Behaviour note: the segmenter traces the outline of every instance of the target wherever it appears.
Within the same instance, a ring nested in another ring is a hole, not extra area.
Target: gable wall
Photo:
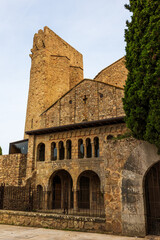
[[[41,128],[57,126],[78,123],[85,121],[91,121],[98,120],[115,117],[124,116],[123,105],[122,106],[123,89],[118,88],[98,82],[89,80],[84,80],[67,94],[62,98],[55,103],[48,111],[42,114],[41,119]],[[86,103],[84,99],[86,95]]]
[[[94,80],[99,81],[119,87],[123,88],[125,84],[125,82],[127,78],[128,71],[125,66],[125,57],[123,57],[106,68],[104,69],[99,73],[97,75],[94,79]]]

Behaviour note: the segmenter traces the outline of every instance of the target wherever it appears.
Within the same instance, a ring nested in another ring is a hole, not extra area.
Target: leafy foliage
[[[127,21],[127,28],[125,31],[126,51],[126,66],[128,70],[128,76],[125,88],[125,95],[123,100],[124,108],[126,115],[126,122],[129,129],[131,129],[132,133],[135,138],[145,140],[156,145],[160,154],[160,5],[159,0],[130,0],[130,4],[125,6],[129,11],[133,13],[130,22]]]
[[[132,137],[132,133],[130,132],[126,132],[126,133],[118,135],[119,136],[112,138],[115,140],[120,140]]]
[[[0,155],[2,155],[2,148],[0,146]]]

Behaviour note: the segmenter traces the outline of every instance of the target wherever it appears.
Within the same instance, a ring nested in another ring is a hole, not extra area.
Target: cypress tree
[[[126,120],[127,126],[131,129],[132,133],[135,138],[145,140],[156,145],[158,147],[158,151],[160,154],[160,4],[159,0],[130,0],[129,5],[124,6],[132,13],[131,22],[127,21],[127,29],[125,30],[126,52],[126,66],[128,70],[128,75],[125,87],[125,93],[123,101],[125,113],[126,113]]]
[[[2,155],[2,148],[0,146],[0,155]]]

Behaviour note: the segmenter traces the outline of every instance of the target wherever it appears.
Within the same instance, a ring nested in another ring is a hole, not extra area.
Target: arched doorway
[[[79,200],[78,198],[79,202],[78,202],[79,204],[79,208],[89,209],[90,207],[90,178],[86,176],[81,176],[79,182],[80,180],[79,186],[80,184],[79,195]]]
[[[52,191],[53,196],[52,199],[52,208],[54,209],[61,208],[61,180],[59,176],[57,174],[53,179],[52,188],[53,186]]]
[[[73,208],[73,182],[71,176],[67,171],[63,170],[59,170],[52,174],[52,175],[50,179],[50,184],[51,189],[49,197],[49,207],[50,209],[54,209],[61,212],[67,213],[69,209]]]
[[[78,197],[78,208],[81,213],[94,216],[100,216],[104,215],[104,194],[101,192],[100,187],[101,184],[99,176],[93,171],[89,170],[86,170],[80,174],[77,181]]]
[[[118,159],[119,153],[122,153],[122,160],[127,156],[127,158],[123,168],[122,175],[121,195],[122,197],[122,230],[124,235],[134,235],[143,237],[151,231],[147,226],[149,226],[147,215],[149,218],[149,208],[152,202],[147,202],[148,197],[150,193],[147,194],[148,190],[147,183],[150,173],[149,173],[153,165],[156,169],[157,168],[156,164],[160,162],[160,155],[157,154],[157,148],[153,145],[149,143],[145,142],[138,141],[134,139],[130,139],[125,141],[123,146],[117,142],[117,145],[113,146],[117,149],[117,155],[113,156]],[[128,154],[122,149],[127,149],[129,150]],[[108,205],[106,205],[106,212],[109,211]],[[131,143],[135,143],[131,146]],[[112,212],[110,216],[112,218]],[[159,190],[156,194],[158,195]]]
[[[150,234],[156,235],[160,235],[160,161],[152,166],[146,175],[145,180],[145,192],[146,208],[147,226],[147,233]]]

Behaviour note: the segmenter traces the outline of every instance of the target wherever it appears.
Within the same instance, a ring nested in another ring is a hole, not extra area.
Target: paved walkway
[[[127,237],[111,236],[111,235],[92,233],[87,233],[71,231],[66,231],[47,229],[40,228],[24,227],[8,225],[1,225],[0,223],[0,240],[27,240],[25,239],[32,240],[142,240],[145,238]],[[154,238],[146,238],[149,240],[154,240]]]

